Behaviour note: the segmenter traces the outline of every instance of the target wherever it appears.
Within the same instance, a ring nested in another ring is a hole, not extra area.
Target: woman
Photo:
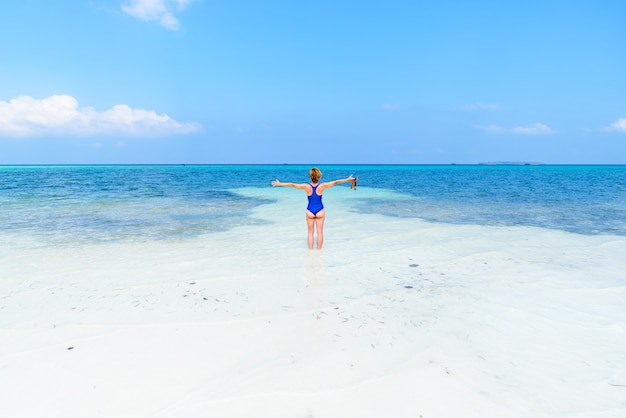
[[[356,189],[356,181],[358,180],[351,175],[347,178],[322,183],[318,183],[323,175],[318,168],[312,168],[309,173],[312,184],[302,184],[283,182],[277,180],[271,182],[272,186],[280,186],[291,187],[303,190],[307,193],[308,199],[308,205],[306,211],[306,218],[308,229],[308,243],[309,249],[313,249],[314,239],[314,230],[317,230],[317,248],[321,249],[323,242],[323,230],[325,215],[325,211],[322,202],[322,195],[323,191],[338,184],[352,182],[351,188]]]

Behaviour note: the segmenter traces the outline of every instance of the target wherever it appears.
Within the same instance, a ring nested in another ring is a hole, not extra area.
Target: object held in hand
[[[350,189],[352,189],[356,190],[357,188],[357,186],[358,176],[356,177],[352,180],[352,185],[351,183]]]

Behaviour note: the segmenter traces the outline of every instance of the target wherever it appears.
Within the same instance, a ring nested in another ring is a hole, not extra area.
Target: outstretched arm
[[[336,185],[348,182],[353,182],[354,178],[352,174],[349,177],[328,182],[322,183],[319,187],[323,190],[332,187]]]
[[[298,189],[306,190],[307,186],[306,184],[302,184],[286,182],[281,182],[277,179],[271,182],[272,186],[277,187],[277,186],[288,187],[292,187]]]

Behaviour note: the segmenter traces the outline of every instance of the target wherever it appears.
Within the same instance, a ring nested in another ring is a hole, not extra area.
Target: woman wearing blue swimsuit
[[[308,247],[313,250],[314,238],[314,229],[317,233],[317,248],[321,249],[323,242],[323,229],[325,217],[325,211],[322,202],[322,194],[324,190],[341,183],[352,182],[351,188],[356,188],[356,179],[351,175],[347,178],[321,183],[319,181],[323,175],[318,168],[312,168],[309,173],[311,180],[311,184],[302,184],[283,182],[276,180],[271,182],[272,186],[281,186],[292,187],[303,190],[307,193],[308,199],[308,204],[306,212],[306,218],[308,229]]]

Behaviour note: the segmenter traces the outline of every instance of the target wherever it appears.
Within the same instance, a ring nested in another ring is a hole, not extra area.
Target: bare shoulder
[[[312,188],[309,184],[303,183],[299,184],[297,184],[293,187],[304,190],[309,194],[312,192]]]
[[[320,193],[322,192],[326,189],[334,186],[336,182],[332,181],[330,182],[324,182],[319,184],[317,189],[319,194]]]

